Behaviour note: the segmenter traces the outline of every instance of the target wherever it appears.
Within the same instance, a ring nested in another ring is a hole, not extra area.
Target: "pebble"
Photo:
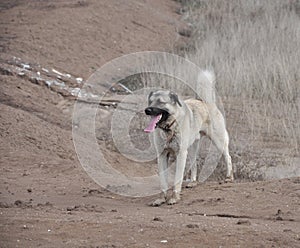
[[[251,225],[251,222],[248,220],[240,220],[235,224],[240,225]]]
[[[153,221],[158,221],[162,222],[163,221],[162,218],[158,217],[155,217],[154,216]]]
[[[197,224],[187,224],[186,227],[189,228],[199,228],[199,225]]]

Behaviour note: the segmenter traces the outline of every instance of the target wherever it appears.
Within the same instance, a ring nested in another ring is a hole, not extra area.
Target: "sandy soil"
[[[72,111],[75,98],[58,87],[47,87],[44,81],[34,80],[29,76],[41,68],[55,69],[73,76],[68,82],[69,87],[76,85],[74,78],[81,77],[85,80],[99,67],[113,58],[132,52],[146,50],[166,50],[181,41],[177,31],[184,25],[176,11],[180,6],[173,1],[146,0],[142,1],[95,1],[28,1],[9,0],[0,2],[1,33],[0,42],[1,55],[0,68],[1,76],[0,97],[0,247],[181,247],[300,247],[300,182],[299,178],[254,182],[237,182],[229,185],[217,182],[206,182],[192,189],[184,189],[181,202],[173,206],[150,207],[146,205],[156,197],[133,198],[116,195],[97,185],[83,170],[77,158],[72,141]],[[131,169],[114,150],[108,150],[116,164],[126,171]],[[138,174],[155,172],[154,164],[150,164]],[[29,71],[24,70],[22,63],[31,66]],[[45,77],[54,79],[53,73],[47,72]],[[111,111],[108,107],[102,106],[103,111]]]

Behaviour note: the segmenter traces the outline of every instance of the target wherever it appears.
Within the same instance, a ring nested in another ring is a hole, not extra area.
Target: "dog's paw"
[[[177,203],[180,199],[180,193],[173,192],[172,198],[171,196],[167,201],[168,206],[169,205],[173,205]]]
[[[159,198],[157,199],[153,202],[148,205],[155,207],[156,207],[160,206],[166,202],[166,199],[164,198]]]
[[[174,197],[171,197],[167,202],[168,205],[173,205],[177,203],[178,201],[179,200]]]
[[[198,185],[198,182],[196,181],[192,181],[194,182],[190,182],[184,187],[188,188],[192,188]]]
[[[228,176],[230,177],[226,177],[225,182],[226,183],[230,183],[234,182],[234,177],[232,176]]]

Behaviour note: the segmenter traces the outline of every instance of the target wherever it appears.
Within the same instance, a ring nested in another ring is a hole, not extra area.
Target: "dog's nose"
[[[151,115],[153,112],[153,108],[151,107],[147,107],[145,110],[145,114],[147,115]]]

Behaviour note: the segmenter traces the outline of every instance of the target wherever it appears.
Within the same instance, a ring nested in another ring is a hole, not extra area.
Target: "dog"
[[[154,143],[156,151],[158,155],[158,172],[160,180],[161,192],[161,196],[150,205],[155,206],[159,206],[165,203],[171,205],[176,203],[180,200],[180,196],[188,152],[189,147],[196,153],[198,149],[200,138],[203,135],[209,137],[224,157],[227,167],[226,182],[234,181],[231,158],[229,151],[229,136],[225,124],[224,118],[214,101],[209,103],[198,99],[189,99],[184,101],[180,99],[176,93],[168,90],[157,90],[149,94],[148,99],[148,106],[145,110],[145,114],[152,118],[148,126],[144,131],[148,133],[154,132]],[[168,187],[167,172],[171,157],[175,157],[175,177],[173,190],[171,196],[167,196]],[[194,160],[191,167],[191,184],[197,184],[197,167]],[[215,80],[215,76],[213,72],[208,71],[204,71],[203,74],[213,86]]]

